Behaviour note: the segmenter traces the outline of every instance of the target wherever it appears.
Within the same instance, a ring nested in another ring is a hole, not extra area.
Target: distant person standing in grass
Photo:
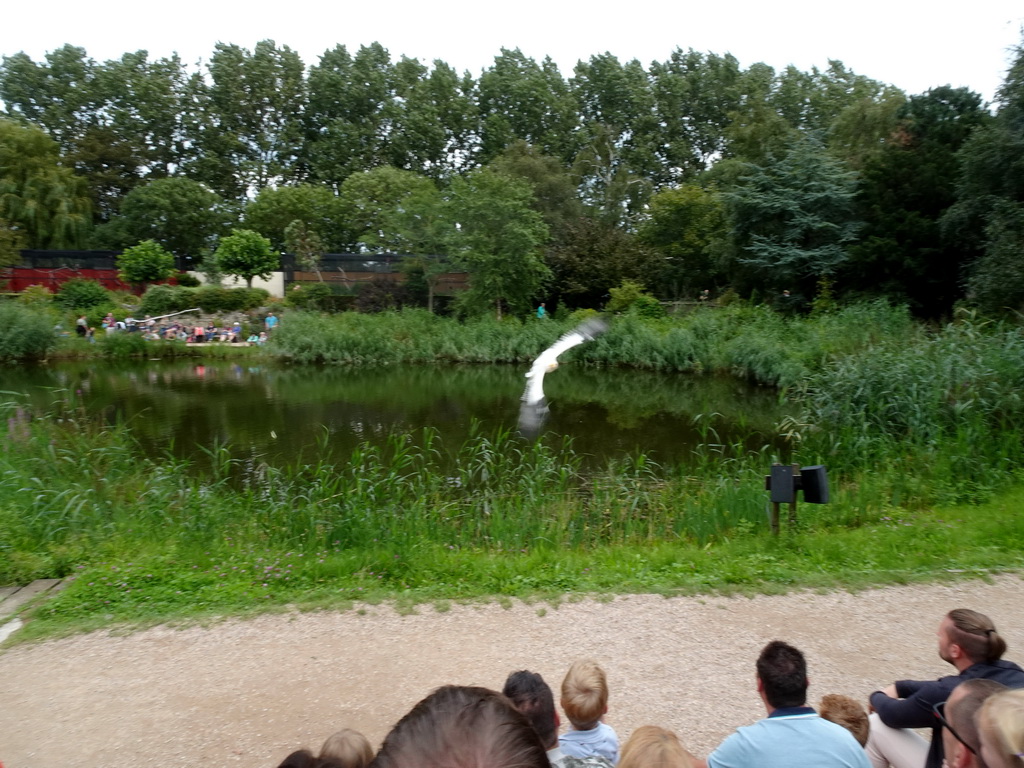
[[[278,325],[279,321],[275,314],[271,312],[267,316],[265,320],[265,325],[266,331],[269,335]]]
[[[544,303],[541,303],[538,307],[536,313],[536,317],[539,319],[543,319],[547,317],[546,307]]]

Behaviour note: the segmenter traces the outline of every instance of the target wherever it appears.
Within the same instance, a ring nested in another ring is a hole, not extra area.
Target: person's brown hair
[[[657,726],[648,725],[637,728],[623,747],[618,768],[692,768],[694,764],[691,755],[687,752],[674,732]]]
[[[541,675],[527,670],[523,670],[509,674],[501,693],[509,698],[515,708],[529,719],[546,749],[557,744],[557,723],[553,692]]]
[[[436,690],[418,703],[394,726],[371,764],[371,768],[550,768],[546,751],[533,727],[506,697],[494,691],[479,687],[445,686]]]
[[[951,708],[948,698],[945,707],[945,718],[955,731],[957,736],[978,752],[980,744],[976,715],[986,700],[994,694],[1007,689],[1005,685],[989,679],[975,678],[960,683],[954,690],[960,693]]]
[[[607,710],[608,690],[605,673],[595,661],[584,658],[573,663],[562,682],[560,703],[567,717],[577,730],[588,730],[594,727]]]
[[[320,750],[319,756],[320,760],[330,760],[344,768],[365,768],[373,758],[374,753],[371,745],[363,734],[351,729],[345,728],[334,733],[325,741]]]
[[[844,727],[852,734],[862,747],[866,745],[869,733],[869,719],[867,711],[860,703],[851,697],[839,694],[828,694],[821,698],[818,709],[821,717]]]
[[[972,662],[988,662],[1000,659],[1007,649],[1006,643],[998,633],[991,619],[983,614],[969,609],[955,609],[946,614],[952,623],[949,635],[950,641],[958,645]]]

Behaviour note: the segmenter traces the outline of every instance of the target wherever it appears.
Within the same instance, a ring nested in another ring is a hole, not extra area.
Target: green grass
[[[874,585],[985,577],[1024,566],[1024,522],[1016,512],[1024,502],[1024,488],[1019,487],[984,505],[930,510],[850,529],[796,528],[775,538],[765,535],[762,526],[749,526],[706,547],[684,541],[643,544],[611,544],[593,548],[552,546],[544,543],[517,551],[445,547],[434,544],[394,547],[381,542],[376,548],[349,552],[338,547],[304,551],[255,548],[226,539],[211,541],[207,548],[182,547],[173,552],[99,555],[94,562],[74,566],[76,580],[66,591],[36,608],[32,620],[16,639],[30,640],[121,623],[140,625],[221,615],[245,615],[293,606],[301,610],[339,609],[391,599],[408,606],[433,602],[435,610],[447,610],[451,600],[533,598],[567,594],[658,593],[668,595],[707,593],[776,593],[806,588],[863,589]]]
[[[344,607],[389,599],[406,611],[419,604],[483,598],[558,599],[567,594],[773,592],[802,588],[858,588],[879,584],[979,576],[1022,567],[1024,480],[1024,336],[1017,326],[988,324],[966,315],[942,329],[913,326],[899,311],[875,305],[796,322],[754,309],[697,313],[686,322],[625,319],[579,354],[606,362],[684,365],[773,381],[796,399],[798,415],[778,427],[790,446],[783,456],[719,442],[712,419],[701,423],[705,438],[683,465],[662,467],[641,454],[587,469],[572,446],[526,442],[509,433],[475,434],[461,446],[448,447],[429,429],[415,439],[396,433],[384,446],[362,445],[337,466],[313,457],[283,468],[233,459],[224,447],[212,447],[201,463],[142,459],[126,426],[107,427],[89,418],[69,394],[45,414],[8,404],[0,453],[0,583],[69,575],[78,577],[64,593],[34,609],[24,640],[117,623],[135,624],[297,607]],[[347,333],[363,332],[363,350],[389,350],[397,337],[410,349],[445,348],[456,359],[485,359],[496,350],[511,358],[561,332],[557,324],[480,322],[457,337],[458,325],[420,313],[300,319],[295,322],[349,323]],[[775,539],[766,528],[764,475],[773,460],[829,465],[832,503],[800,506],[798,525]]]

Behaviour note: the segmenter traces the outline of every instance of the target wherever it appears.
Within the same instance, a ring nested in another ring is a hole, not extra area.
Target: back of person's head
[[[1015,689],[997,693],[987,698],[976,716],[981,745],[981,757],[988,768],[1024,768],[1024,689]]]
[[[587,730],[595,727],[600,719],[607,712],[608,690],[605,673],[597,663],[589,659],[582,659],[572,664],[562,683],[561,690],[561,706],[573,726],[580,730]]]
[[[319,756],[320,760],[330,760],[341,768],[365,768],[373,758],[373,749],[366,737],[360,732],[347,728],[338,731],[330,736],[322,745]]]
[[[806,662],[803,653],[785,642],[776,640],[768,643],[761,652],[756,663],[757,675],[763,686],[764,694],[768,704],[775,708],[803,706],[806,701],[806,693],[808,684]]]
[[[993,695],[1007,689],[1005,685],[989,679],[977,678],[967,680],[959,684],[947,700],[944,713],[946,720],[959,738],[977,752],[979,750],[980,740],[977,724],[977,714],[986,700]],[[947,760],[953,756],[946,754]]]
[[[308,749],[302,749],[293,752],[286,757],[278,766],[278,768],[317,768],[318,760]]]
[[[867,711],[860,703],[851,697],[839,694],[829,694],[822,697],[817,711],[821,717],[844,727],[851,733],[862,747],[866,745],[869,733],[869,719]]]
[[[690,755],[685,749],[674,732],[657,726],[641,726],[634,731],[622,749],[618,768],[692,768],[694,764]]]
[[[545,748],[527,718],[515,709],[508,699],[495,691],[479,687],[443,686],[421,701],[393,727],[371,764],[371,768],[550,768]]]
[[[533,726],[545,748],[552,748],[557,742],[557,721],[553,693],[550,687],[539,674],[525,670],[511,673],[506,680],[502,692],[512,703],[519,712],[526,716]]]
[[[998,633],[991,619],[983,614],[969,609],[955,609],[946,614],[950,621],[949,640],[959,646],[972,662],[991,662],[1001,658],[1007,647],[1005,641]]]

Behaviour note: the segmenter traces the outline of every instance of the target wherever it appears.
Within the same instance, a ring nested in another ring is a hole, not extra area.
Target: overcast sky
[[[81,46],[97,61],[117,58],[125,52],[146,49],[154,59],[176,52],[189,64],[208,59],[216,42],[234,43],[251,50],[257,40],[272,39],[297,51],[309,66],[326,50],[342,43],[352,51],[377,40],[397,59],[402,54],[428,62],[438,58],[477,77],[503,48],[517,48],[538,60],[550,55],[567,78],[578,60],[609,51],[623,61],[635,58],[646,64],[667,59],[675,48],[734,55],[744,68],[761,60],[779,69],[790,63],[803,70],[826,67],[829,59],[839,59],[850,69],[915,94],[939,85],[967,86],[991,101],[1010,63],[1010,49],[1020,43],[1024,16],[1024,0],[976,0],[966,3],[883,0],[837,3],[803,0],[737,0],[730,2],[643,0],[611,3],[600,0],[526,0],[501,4],[455,0],[428,2],[361,0],[354,2],[183,0],[173,3],[141,3],[136,0],[53,0],[40,3],[6,2],[0,23],[0,55],[24,51],[35,60],[66,43]]]

